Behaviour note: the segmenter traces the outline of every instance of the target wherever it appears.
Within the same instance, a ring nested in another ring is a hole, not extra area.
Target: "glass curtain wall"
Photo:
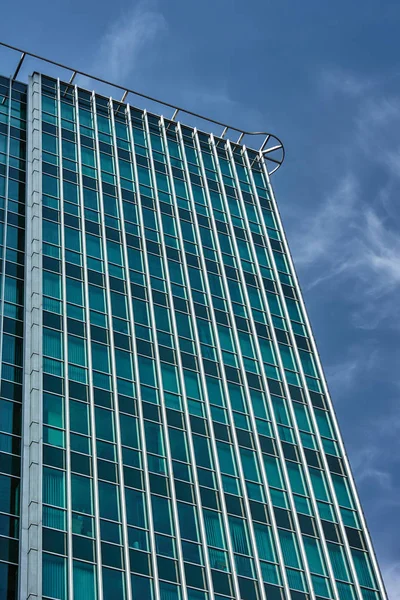
[[[52,600],[103,598],[173,600],[242,600],[307,599],[381,600],[378,575],[332,413],[276,211],[266,171],[258,153],[42,75],[43,316],[43,597]]]

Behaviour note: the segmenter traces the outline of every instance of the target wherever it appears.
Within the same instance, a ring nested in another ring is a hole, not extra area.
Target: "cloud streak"
[[[116,82],[123,82],[135,71],[146,54],[151,53],[151,48],[156,39],[160,38],[162,34],[166,32],[168,28],[166,20],[162,13],[158,11],[153,3],[146,1],[137,4],[130,10],[123,13],[117,20],[112,23],[101,39],[98,52],[94,60],[94,68],[101,73],[104,78],[109,78]]]
[[[382,571],[386,587],[390,600],[400,600],[400,562],[390,562],[382,565]]]
[[[341,238],[345,236],[344,224],[352,219],[355,215],[355,207],[358,196],[358,185],[356,179],[350,174],[339,183],[337,188],[323,199],[318,210],[309,218],[304,220],[303,227],[297,229],[297,236],[294,240],[296,247],[295,259],[297,265],[311,266],[317,262],[329,260],[335,246]]]
[[[339,94],[356,98],[370,90],[378,84],[376,82],[356,76],[350,72],[336,67],[324,69],[321,74],[320,83],[322,92],[327,95],[335,94],[335,95]]]
[[[357,326],[364,328],[374,328],[381,322],[400,315],[399,303],[395,300],[400,289],[400,238],[398,234],[400,223],[397,207],[400,191],[400,99],[386,96],[374,82],[359,79],[351,74],[344,74],[340,71],[325,71],[322,77],[323,92],[334,96],[339,92],[348,97],[353,114],[347,140],[341,140],[341,147],[345,147],[345,171],[334,189],[326,192],[317,208],[303,220],[305,226],[297,226],[292,236],[295,262],[307,283],[305,289],[315,288],[325,281],[335,286],[335,293],[351,298],[354,308],[354,319]],[[375,173],[378,165],[378,178],[372,181],[368,171]]]

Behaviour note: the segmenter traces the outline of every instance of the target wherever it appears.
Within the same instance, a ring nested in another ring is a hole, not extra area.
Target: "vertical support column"
[[[24,350],[23,431],[21,493],[20,570],[19,600],[41,599],[42,595],[42,561],[41,557],[42,543],[42,361],[42,342],[41,337],[42,315],[42,273],[41,254],[42,248],[41,217],[42,213],[41,196],[41,82],[40,75],[36,74],[30,78],[28,94],[28,117],[27,128],[28,148],[26,208],[26,237],[25,248],[26,252]]]

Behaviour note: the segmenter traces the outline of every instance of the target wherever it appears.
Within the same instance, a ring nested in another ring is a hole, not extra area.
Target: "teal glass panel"
[[[277,459],[271,456],[263,456],[264,464],[267,475],[268,481],[269,481],[269,485],[280,488],[284,488],[279,462]]]
[[[66,508],[65,485],[65,472],[47,467],[43,467],[43,502],[50,505],[62,508]]]
[[[195,541],[199,541],[199,536],[197,520],[195,506],[181,502],[178,502],[178,510],[180,529],[181,537],[188,540]]]
[[[158,532],[173,535],[174,531],[174,527],[173,526],[171,508],[169,499],[153,495],[152,496],[152,506],[154,529]]]
[[[273,540],[272,539],[271,528],[266,526],[259,523],[254,523],[254,530],[256,538],[257,547],[260,559],[275,562],[276,558]]]
[[[376,588],[375,578],[372,571],[370,560],[366,552],[358,550],[352,549],[352,555],[358,578],[361,585],[372,588]]]
[[[103,598],[118,598],[118,600],[125,600],[125,589],[123,573],[114,569],[103,567],[102,571],[103,591]]]
[[[288,531],[283,530],[279,530],[279,536],[281,544],[282,551],[285,563],[285,565],[290,567],[301,568],[297,544],[296,539],[293,533]]]
[[[93,514],[92,493],[92,479],[75,474],[71,474],[72,510],[88,514]]]
[[[55,598],[58,600],[67,600],[67,580],[66,559],[59,556],[43,553],[43,595],[51,598]]]
[[[99,496],[100,514],[102,518],[118,521],[120,520],[119,493],[118,486],[102,481],[98,483]]]
[[[349,487],[347,481],[342,477],[340,475],[332,474],[332,478],[337,496],[339,504],[342,506],[350,508],[354,508],[350,493]]]
[[[342,582],[337,582],[337,587],[339,595],[340,598],[344,600],[355,600],[356,597],[354,587]]]
[[[303,541],[306,554],[310,571],[317,574],[326,575],[326,571],[323,559],[319,542],[317,539],[307,536],[303,536]]]
[[[327,545],[332,566],[335,577],[336,578],[343,581],[351,581],[347,565],[347,561],[345,557],[343,547],[332,543],[328,543]]]
[[[79,561],[73,560],[73,580],[74,600],[94,600],[97,598],[96,589],[94,565]]]
[[[43,393],[43,420],[45,424],[51,425],[62,428],[64,425],[64,419],[63,400],[60,396],[56,396],[48,393]]]
[[[208,510],[203,510],[205,524],[207,543],[212,546],[225,549],[225,542],[224,529],[223,527],[220,513],[214,511]]]

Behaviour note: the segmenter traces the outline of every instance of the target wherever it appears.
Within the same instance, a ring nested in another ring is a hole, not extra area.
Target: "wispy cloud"
[[[378,371],[381,367],[379,359],[379,351],[375,343],[370,341],[361,347],[356,343],[345,349],[346,356],[339,362],[327,366],[325,370],[330,387],[334,390],[334,394],[336,403],[342,399],[347,399],[355,383],[361,379],[364,373],[373,368]]]
[[[359,372],[360,364],[360,360],[357,356],[356,358],[351,358],[338,364],[328,366],[325,371],[327,377],[331,388],[341,392],[345,392],[353,385],[355,378]]]
[[[359,236],[359,246],[354,266],[355,268],[360,269],[360,273],[363,277],[370,271],[373,275],[372,281],[371,279],[368,292],[380,296],[392,291],[396,288],[400,286],[400,237],[398,233],[390,229],[382,218],[380,218],[372,209],[368,209],[365,213],[361,226],[358,226]]]
[[[346,223],[350,223],[355,214],[355,209],[358,199],[358,184],[355,177],[349,174],[339,183],[338,187],[323,198],[317,211],[303,221],[304,225],[300,225],[297,229],[294,240],[296,247],[295,259],[297,265],[311,266],[318,262],[328,260],[341,238],[346,238]]]
[[[112,23],[104,34],[100,42],[98,51],[95,56],[92,69],[102,73],[102,77],[111,79],[116,82],[124,82],[135,70],[146,53],[151,53],[152,45],[167,29],[166,19],[153,2],[149,1],[138,2],[133,8],[124,12]]]
[[[295,263],[299,270],[305,294],[312,288],[312,305],[321,325],[326,319],[325,330],[320,326],[320,335],[333,336],[325,345],[327,378],[345,430],[352,468],[366,510],[390,599],[400,600],[400,564],[397,541],[393,533],[394,524],[398,521],[400,460],[396,451],[400,429],[400,411],[398,405],[400,382],[398,368],[400,352],[396,338],[400,324],[400,212],[398,208],[400,195],[400,99],[397,86],[385,80],[384,73],[372,78],[366,69],[366,76],[338,68],[323,70],[317,82],[320,105],[328,121],[318,138],[318,152],[312,160],[320,166],[320,174],[314,171],[311,176],[316,189],[322,190],[316,198],[305,199],[300,220],[298,204],[293,201],[292,224],[289,233]],[[336,330],[331,321],[338,317],[345,326]]]
[[[305,289],[313,288],[326,281],[335,286],[336,294],[342,293],[353,300],[355,322],[359,327],[374,328],[380,322],[400,313],[397,295],[400,289],[400,246],[398,201],[400,190],[400,99],[388,96],[372,81],[358,78],[353,74],[336,70],[323,72],[322,78],[324,93],[348,95],[350,118],[348,138],[340,141],[346,155],[344,176],[338,173],[339,181],[334,188],[326,191],[317,208],[305,219],[303,228],[297,226],[292,238],[295,260],[307,282]],[[370,176],[373,171],[375,179]]]
[[[188,89],[184,90],[184,96],[193,106],[198,105],[215,106],[215,105],[230,109],[237,107],[237,103],[235,101],[230,95],[228,91],[221,87],[217,89],[209,90],[198,88]]]
[[[390,562],[382,565],[382,572],[384,579],[388,596],[392,600],[400,600],[400,560],[395,562]]]
[[[383,297],[400,287],[400,236],[389,227],[389,219],[384,207],[380,207],[380,214],[363,200],[362,187],[354,173],[347,175],[334,191],[324,197],[318,210],[307,220],[303,228],[299,227],[294,234],[295,258],[296,263],[308,276],[308,290],[328,280],[351,279],[357,288],[356,292],[368,297],[368,301]],[[345,291],[347,295],[352,290],[346,287]]]
[[[354,97],[358,97],[368,91],[376,85],[376,82],[369,79],[363,78],[343,69],[336,67],[334,68],[327,68],[322,71],[319,83],[324,93],[329,94],[340,94]]]
[[[388,176],[398,181],[400,177],[400,139],[398,134],[400,127],[400,96],[379,94],[373,95],[368,95],[362,98],[359,110],[355,120],[355,135],[354,140],[361,152],[372,162],[379,165]]]
[[[163,48],[168,40],[173,48],[173,40],[168,38],[172,33],[172,29],[162,11],[157,0],[142,0],[135,3],[133,7],[124,11],[110,24],[98,41],[96,51],[91,61],[90,72],[98,74],[104,79],[120,85],[129,85],[135,75],[136,81],[132,86],[139,91],[146,92],[154,81],[152,74],[152,65],[159,72],[164,60]],[[175,80],[171,77],[166,86],[165,98],[191,111],[224,121],[235,120],[238,114],[243,114],[240,103],[233,97],[223,77],[219,76],[215,82],[205,80],[194,73],[186,73],[179,69],[174,74]],[[243,127],[249,129],[262,119],[262,112],[252,108],[246,110]],[[106,95],[110,91],[112,96],[115,90],[84,77],[78,77],[79,84],[88,88],[94,88]],[[189,125],[204,127],[204,122],[186,115],[185,120]],[[157,91],[154,95],[163,98],[165,94]],[[158,105],[154,107],[157,112],[162,112],[162,108]],[[151,101],[146,101],[146,107],[152,109]],[[168,88],[173,88],[173,97],[167,98],[172,91]],[[213,130],[219,133],[222,128],[218,127]],[[208,125],[208,128],[212,130],[214,126]]]
[[[391,472],[385,468],[385,463],[382,459],[382,453],[377,445],[369,443],[368,445],[360,449],[360,451],[352,457],[352,466],[353,472],[359,485],[363,484],[366,482],[371,483],[371,481],[383,491],[387,492],[393,490],[393,476]],[[397,500],[396,504],[399,504]]]
[[[374,543],[378,553],[379,561],[388,596],[392,600],[400,600],[400,561],[398,557],[398,547],[397,540],[393,533],[396,526],[400,504],[398,475],[399,462],[391,451],[395,446],[379,433],[379,424],[374,421],[373,426],[370,422],[368,432],[377,428],[378,432],[371,438],[366,431],[364,446],[351,453],[352,470],[361,496],[368,500],[369,514],[369,525],[374,524],[375,532]],[[400,423],[397,411],[397,419],[395,413],[391,413],[391,418],[395,420],[394,430],[398,430]]]

